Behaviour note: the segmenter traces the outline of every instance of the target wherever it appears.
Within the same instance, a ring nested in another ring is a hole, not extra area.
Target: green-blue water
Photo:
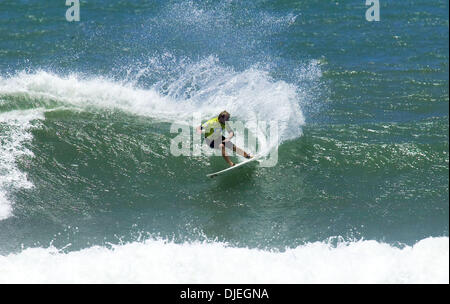
[[[115,246],[142,244],[157,239],[188,249],[191,243],[227,244],[215,253],[226,260],[228,247],[269,252],[308,248],[316,244],[328,244],[333,248],[346,241],[349,246],[376,240],[375,257],[385,243],[395,250],[429,240],[429,250],[448,258],[444,278],[448,283],[449,181],[449,66],[448,1],[380,1],[380,21],[369,22],[365,19],[366,1],[81,1],[80,22],[67,22],[65,1],[1,1],[0,6],[0,258],[0,270],[16,256],[22,264],[34,260],[23,253],[30,248],[59,248],[60,254],[85,253],[96,245],[106,251]],[[276,166],[247,168],[210,180],[205,175],[227,167],[221,156],[172,156],[170,146],[175,134],[169,131],[174,122],[191,124],[192,113],[201,113],[204,121],[224,110],[231,112],[232,120],[247,123],[270,120],[279,123],[279,143],[272,151],[279,156]],[[379,282],[417,280],[391,273],[389,277],[380,277]],[[140,281],[153,281],[163,270],[156,270]],[[192,269],[185,280],[197,278],[202,268]],[[293,276],[292,282],[312,282],[313,278]],[[50,275],[36,281],[63,280],[60,275]],[[417,258],[413,264],[425,267],[431,260]],[[249,270],[248,282],[254,282],[258,272]],[[184,253],[169,250],[176,262]],[[6,267],[4,278],[0,273],[0,283],[12,275]],[[149,255],[158,256],[161,252],[146,247]],[[447,245],[443,247],[432,242],[436,237]],[[287,260],[283,265],[296,265],[296,260]],[[210,256],[201,247],[196,254]],[[138,258],[138,252],[130,249],[129,255]],[[263,259],[261,269],[272,263]],[[319,263],[311,255],[308,263]],[[30,267],[29,277],[37,270]],[[330,263],[340,264],[338,257]]]

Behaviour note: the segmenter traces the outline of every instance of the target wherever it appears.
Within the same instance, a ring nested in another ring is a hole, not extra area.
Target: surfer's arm
[[[227,142],[231,140],[231,139],[234,135],[234,133],[235,132],[231,131],[228,133],[228,137],[224,140],[223,141],[223,142]]]
[[[228,134],[228,137],[224,140],[223,141],[223,142],[227,142],[231,140],[231,139],[234,135],[234,131],[232,129],[229,125],[230,124],[226,123],[226,127],[225,128]]]

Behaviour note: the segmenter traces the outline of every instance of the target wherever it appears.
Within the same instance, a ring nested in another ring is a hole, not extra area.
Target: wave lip
[[[306,98],[302,88],[284,81],[273,79],[268,71],[262,68],[254,67],[239,71],[223,66],[216,57],[210,56],[197,62],[181,63],[177,76],[161,80],[147,88],[137,87],[133,81],[121,82],[101,77],[85,78],[75,74],[61,76],[45,71],[38,71],[33,73],[21,72],[9,78],[0,78],[0,94],[9,95],[23,94],[31,101],[36,99],[55,100],[67,106],[86,109],[94,107],[105,109],[118,109],[129,113],[151,117],[159,120],[171,122],[191,119],[193,113],[201,113],[208,119],[224,110],[229,111],[235,119],[247,122],[268,121],[277,121],[280,129],[281,141],[301,136],[305,121],[300,104]],[[320,73],[312,72],[317,70],[316,64],[312,63],[300,74],[314,73],[315,77],[320,77]],[[150,66],[143,70],[155,68]]]
[[[0,257],[0,283],[235,283],[445,283],[449,283],[449,237],[429,237],[418,242],[414,245],[401,248],[393,247],[388,244],[371,241],[343,242],[334,247],[327,242],[310,243],[282,252],[274,252],[255,249],[227,247],[224,243],[189,243],[177,244],[161,240],[150,240],[122,245],[114,245],[111,249],[97,246],[69,253],[61,253],[55,248],[28,248],[19,253]]]

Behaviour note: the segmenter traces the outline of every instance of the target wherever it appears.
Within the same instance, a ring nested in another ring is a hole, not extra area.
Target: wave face
[[[0,12],[7,12],[8,18],[0,18],[0,282],[150,282],[187,283],[191,282],[294,283],[448,283],[449,156],[448,91],[448,2],[393,3],[377,24],[364,21],[365,4],[331,6],[322,1],[299,2],[235,1],[100,1],[83,3],[80,22],[66,22],[62,13],[67,7],[41,1],[0,1]],[[216,179],[206,179],[206,174],[223,169],[227,165],[206,146],[192,140],[195,126],[225,110],[231,113],[232,121],[245,123],[246,129],[237,132],[247,138],[249,152],[263,151],[277,154],[275,167],[253,166]],[[170,147],[176,135],[174,124],[190,134],[180,143],[201,154],[175,156]],[[264,140],[273,133],[260,123],[276,122],[276,141]],[[245,275],[234,277],[238,269],[245,269]],[[94,277],[87,269],[96,269]]]

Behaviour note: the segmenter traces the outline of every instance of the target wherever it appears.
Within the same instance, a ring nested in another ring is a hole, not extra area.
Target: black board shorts
[[[223,135],[221,141],[216,143],[217,139],[213,140],[206,138],[205,139],[206,143],[210,146],[209,147],[214,149],[215,147],[219,148],[219,146],[225,138]],[[232,148],[232,143],[230,142],[226,142],[225,145],[230,148]]]

